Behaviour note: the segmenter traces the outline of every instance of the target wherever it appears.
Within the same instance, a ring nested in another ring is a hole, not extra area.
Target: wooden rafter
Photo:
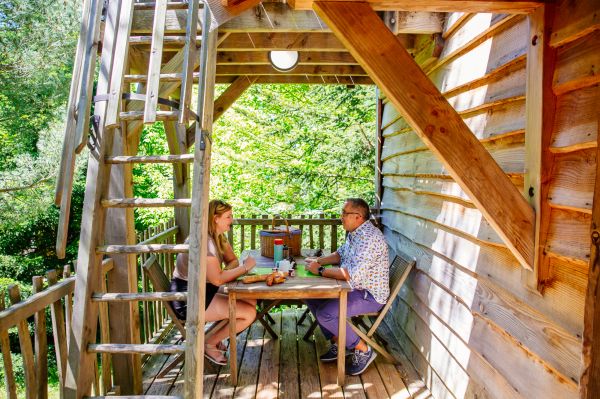
[[[445,12],[468,12],[472,13],[485,12],[504,13],[517,14],[522,13],[524,14],[529,13],[544,3],[544,1],[534,1],[496,0],[492,1],[470,0],[367,0],[368,4],[376,11],[393,11],[397,10],[412,11]],[[290,0],[289,2],[292,7],[297,10],[302,10],[311,9],[314,3],[313,0]],[[360,0],[353,0],[356,2],[364,2]]]
[[[423,141],[440,159],[451,175],[474,202],[514,255],[525,268],[532,269],[534,255],[534,236],[535,218],[533,210],[495,161],[473,134],[461,118],[388,29],[368,3],[351,2],[317,1],[314,5],[315,10],[345,45],[404,117]],[[398,75],[399,70],[412,79],[400,79]]]
[[[205,5],[208,5],[211,12],[211,19],[210,29],[215,31],[218,27],[249,9],[259,4],[261,0],[240,0],[236,1],[236,4],[227,4],[227,1],[221,0],[206,0]]]
[[[264,2],[248,9],[219,27],[219,32],[291,32],[314,31],[329,31],[328,27],[310,8],[305,10],[294,10],[288,3],[278,2]],[[395,24],[394,25],[395,33],[410,33],[414,34],[437,33],[442,31],[441,15],[426,12],[402,11],[394,11]],[[145,3],[136,3],[136,11],[133,22],[132,31],[136,34],[146,34],[152,32],[153,10],[147,6],[138,6]],[[179,9],[168,9],[166,16],[166,22],[165,31],[171,33],[185,33],[186,13],[185,8]]]
[[[321,84],[364,85],[370,85],[374,84],[371,78],[367,76],[333,75],[323,76],[291,75],[280,74],[278,75],[262,75],[258,76],[255,82],[257,84]],[[238,77],[231,75],[221,75],[216,77],[216,83],[222,84],[231,83]]]
[[[249,33],[233,33],[228,36],[218,48],[219,51],[257,51],[280,50],[293,50],[304,51],[309,49],[312,51],[344,51],[345,49],[339,40],[331,32],[278,32],[274,33],[254,32]]]
[[[299,53],[299,65],[358,65],[358,62],[354,59],[350,53],[344,50],[339,52],[328,52],[308,51]],[[243,51],[219,51],[217,54],[217,65],[270,65],[267,52]]]

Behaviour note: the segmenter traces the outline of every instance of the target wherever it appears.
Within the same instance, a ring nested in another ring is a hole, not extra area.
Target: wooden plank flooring
[[[348,377],[344,388],[336,385],[337,371],[335,363],[322,363],[318,361],[318,354],[324,352],[329,346],[321,332],[317,327],[313,341],[303,341],[302,337],[308,328],[312,319],[307,318],[302,325],[295,324],[302,313],[302,309],[287,309],[282,313],[271,313],[275,321],[274,329],[282,338],[276,341],[265,331],[261,324],[256,322],[238,337],[237,346],[239,372],[238,385],[234,387],[230,383],[229,366],[218,367],[205,360],[204,398],[255,398],[260,399],[283,398],[417,398],[421,399],[432,397],[406,358],[400,357],[401,365],[395,366],[387,362],[379,355],[376,360],[362,376]],[[157,355],[150,358],[144,366],[144,393],[155,395],[183,395],[183,362],[161,378],[156,378],[157,374],[173,360],[174,356]],[[173,331],[168,339],[168,343],[176,343],[180,336]]]

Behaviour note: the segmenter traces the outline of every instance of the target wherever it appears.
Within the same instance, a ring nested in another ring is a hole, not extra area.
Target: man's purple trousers
[[[339,299],[310,299],[305,301],[308,307],[315,317],[326,338],[330,339],[334,336],[338,336],[339,320]],[[369,292],[365,290],[353,290],[348,293],[347,300],[347,317],[351,317],[379,311],[384,305],[377,302]],[[353,349],[358,345],[360,338],[347,324],[346,329],[346,348]]]

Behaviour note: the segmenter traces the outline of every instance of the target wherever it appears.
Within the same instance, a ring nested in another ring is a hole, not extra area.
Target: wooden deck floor
[[[315,398],[415,398],[422,399],[432,397],[424,384],[405,358],[399,355],[402,365],[397,366],[387,363],[380,355],[362,376],[352,377],[348,376],[344,387],[338,387],[336,383],[336,363],[320,363],[317,354],[325,352],[328,345],[318,327],[313,341],[307,342],[301,339],[309,325],[309,320],[304,321],[303,325],[296,326],[297,319],[301,314],[301,309],[287,309],[282,313],[271,313],[276,322],[274,329],[281,333],[281,339],[275,340],[266,334],[261,324],[257,322],[239,336],[237,344],[239,372],[238,386],[230,385],[229,366],[217,367],[205,360],[204,397],[208,398]],[[165,355],[156,355],[149,359],[144,366],[144,392],[149,395],[183,395],[183,369],[179,366],[160,379],[154,378],[172,358]],[[176,341],[177,337],[171,336],[171,341]]]

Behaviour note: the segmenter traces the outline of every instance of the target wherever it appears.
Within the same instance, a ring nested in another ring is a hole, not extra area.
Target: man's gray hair
[[[347,197],[346,202],[350,203],[352,207],[356,209],[361,215],[365,221],[370,219],[371,215],[370,210],[370,208],[366,201],[360,198],[348,198]]]

